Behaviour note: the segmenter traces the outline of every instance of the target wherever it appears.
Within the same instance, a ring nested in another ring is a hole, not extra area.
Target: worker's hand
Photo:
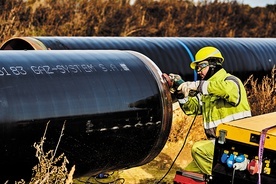
[[[184,81],[181,77],[180,75],[171,73],[170,72],[169,77],[171,80],[173,84],[173,88],[176,88],[177,89],[179,85],[181,85]]]
[[[193,82],[185,82],[180,85],[177,89],[178,91],[184,95],[184,97],[188,97],[190,94],[190,96],[194,96],[193,92],[194,93],[196,93],[199,85],[200,83],[200,81],[195,81]]]
[[[169,77],[174,80],[177,79],[182,79],[180,75],[171,73],[170,72]]]

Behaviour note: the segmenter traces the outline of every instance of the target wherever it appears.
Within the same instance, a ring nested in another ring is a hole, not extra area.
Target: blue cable
[[[187,52],[191,60],[192,63],[194,60],[193,54],[192,54],[190,50],[184,43],[179,40],[177,40],[185,49]],[[197,79],[197,73],[194,69],[194,81],[198,80]]]

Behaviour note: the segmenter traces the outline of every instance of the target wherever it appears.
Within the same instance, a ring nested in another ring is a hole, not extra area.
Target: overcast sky
[[[276,4],[276,0],[238,0],[236,1],[243,4],[247,4],[251,6],[252,7],[260,6],[261,7],[266,7],[267,4]],[[200,1],[204,2],[206,0],[194,0],[194,2],[196,2]],[[220,1],[226,2],[228,1],[226,0],[222,0]],[[227,0],[229,1],[230,1],[232,0]]]
[[[252,7],[261,6],[259,7],[264,7],[268,4],[276,4],[276,0],[236,0],[239,2],[244,4],[248,4]],[[205,1],[203,0],[194,0],[194,2],[201,1]],[[135,2],[135,0],[131,0],[131,3]],[[227,0],[221,0],[225,2]],[[232,0],[228,0],[230,1]]]
[[[276,0],[236,0],[239,2],[244,4],[248,4],[252,7],[261,6],[259,7],[264,7],[268,4],[276,4]]]

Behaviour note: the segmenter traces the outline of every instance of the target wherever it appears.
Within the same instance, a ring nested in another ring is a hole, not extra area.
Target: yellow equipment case
[[[217,137],[215,147],[214,159],[212,173],[212,183],[217,184],[255,184],[259,183],[266,184],[271,184],[276,183],[276,112],[261,115],[221,124],[217,128]]]

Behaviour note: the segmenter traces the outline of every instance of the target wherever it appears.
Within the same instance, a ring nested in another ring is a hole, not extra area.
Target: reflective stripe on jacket
[[[209,129],[217,127],[219,124],[251,116],[251,112],[246,93],[245,89],[242,82],[236,77],[228,73],[222,68],[206,81],[203,81],[203,94],[200,94],[196,97],[190,97],[186,104],[180,105],[186,115],[203,114],[204,129]],[[200,101],[199,103],[198,98]]]

